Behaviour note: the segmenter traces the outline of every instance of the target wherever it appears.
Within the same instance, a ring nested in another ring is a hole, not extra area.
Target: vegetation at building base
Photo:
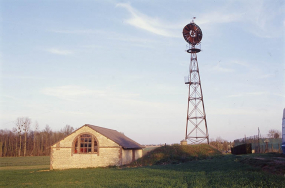
[[[218,137],[215,139],[211,138],[209,144],[213,147],[224,153],[229,153],[231,149],[232,146],[233,148],[233,143],[223,139],[224,138]]]
[[[51,171],[47,168],[43,168],[40,166],[46,164],[46,161],[42,163],[38,162],[38,168],[29,168],[23,169],[19,165],[17,170],[14,168],[9,169],[7,165],[4,169],[0,166],[0,177],[1,175],[0,187],[24,187],[28,186],[33,187],[117,187],[284,187],[285,180],[284,175],[275,175],[271,173],[265,172],[259,167],[254,167],[242,161],[256,156],[262,158],[262,154],[242,155],[236,156],[231,154],[214,157],[210,159],[196,160],[178,164],[160,165],[132,168],[95,168],[83,169],[53,170]],[[6,159],[12,160],[7,164],[12,165],[14,160],[19,159],[25,159],[27,164],[33,164],[35,157],[29,157],[13,158],[11,157]],[[275,154],[263,154],[265,159],[275,157]],[[6,158],[0,158],[0,164],[4,164],[1,161]],[[16,162],[21,166],[21,162]],[[31,158],[31,162],[27,161]]]
[[[222,154],[221,152],[206,144],[192,145],[180,145],[176,144],[178,145],[173,145],[171,146],[167,145],[160,147],[157,148],[151,151],[146,154],[141,158],[135,161],[128,165],[127,166],[135,167],[138,166],[147,166],[165,164],[174,164],[183,163],[194,160],[198,160],[210,158],[216,156],[221,156]]]

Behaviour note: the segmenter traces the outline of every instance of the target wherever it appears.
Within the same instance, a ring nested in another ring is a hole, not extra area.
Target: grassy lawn
[[[261,166],[252,166],[244,162],[252,156],[216,155],[210,158],[194,158],[187,162],[174,164],[154,165],[134,168],[132,167],[97,168],[81,169],[59,170],[48,171],[48,168],[41,168],[40,165],[46,165],[47,160],[39,157],[38,161],[43,161],[43,163],[38,162],[36,166],[33,162],[28,159],[37,160],[36,158],[26,157],[29,159],[8,158],[0,158],[0,163],[2,167],[0,169],[0,187],[89,187],[284,187],[285,183],[285,179],[284,175],[276,175],[263,171]],[[19,169],[25,165],[21,164],[29,164],[39,167],[36,169]],[[3,164],[13,164],[13,160],[17,161],[18,166],[7,166],[3,169]],[[265,154],[265,158],[270,157]],[[19,162],[22,160],[27,162]]]
[[[50,161],[50,157],[48,156],[34,156],[30,157],[30,156],[28,157],[6,157],[0,158],[0,169],[13,167],[20,168],[20,166],[29,168],[31,166],[47,166],[45,167],[49,168]]]

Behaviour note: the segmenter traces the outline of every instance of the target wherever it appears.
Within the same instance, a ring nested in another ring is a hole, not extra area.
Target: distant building
[[[81,168],[94,167],[117,166],[124,165],[130,163],[138,158],[142,157],[142,146],[118,131],[92,125],[86,124],[81,127],[60,141],[55,144],[51,146],[50,163],[50,169],[58,169]]]
[[[285,107],[283,111],[282,126],[282,148],[284,155],[285,153]]]

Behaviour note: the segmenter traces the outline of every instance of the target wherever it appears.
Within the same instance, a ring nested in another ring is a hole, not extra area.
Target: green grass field
[[[256,155],[236,156],[230,155],[218,155],[210,157],[199,158],[199,156],[183,163],[178,163],[177,158],[173,155],[175,163],[160,165],[155,165],[140,167],[121,167],[99,168],[61,170],[49,171],[48,167],[49,157],[31,157],[9,158],[0,158],[0,187],[284,187],[285,183],[285,179],[284,175],[276,175],[263,171],[261,166],[252,166],[243,162],[250,158],[261,157],[267,158],[271,156],[267,155]],[[154,149],[149,156],[162,151],[162,147],[156,151]]]
[[[34,169],[41,168],[49,168],[50,166],[50,157],[48,156],[37,156],[35,157],[6,157],[0,158],[0,170],[11,169],[31,169],[36,168]]]

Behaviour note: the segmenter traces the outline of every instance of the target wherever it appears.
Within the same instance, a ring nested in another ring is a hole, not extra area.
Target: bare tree
[[[17,139],[17,135],[15,138],[16,142],[15,140],[15,151],[16,155],[14,156],[17,156],[18,144]],[[12,131],[16,136],[18,132],[17,128],[13,127],[15,128],[12,128]]]
[[[267,135],[268,135],[269,138],[280,138],[282,134],[281,135],[281,131],[274,129],[270,129]]]
[[[1,153],[3,153],[3,149],[2,149],[4,145],[5,148],[4,142],[5,140],[4,136],[5,138],[5,134],[3,130],[0,130],[0,157],[5,156]]]
[[[0,130],[0,157],[2,157],[2,153],[4,152],[2,152],[3,140],[2,140],[4,136],[4,131]]]
[[[223,145],[222,146],[224,151],[227,152],[228,151],[230,147],[229,146],[228,141],[224,140],[223,143]]]
[[[64,138],[66,134],[70,134],[73,130],[72,126],[67,125],[59,131],[52,131],[49,125],[46,125],[44,130],[39,130],[37,121],[35,124],[35,131],[29,131],[29,127],[23,126],[30,124],[25,121],[26,118],[19,117],[15,122],[16,127],[15,125],[10,132],[10,130],[4,130],[0,129],[0,149],[2,143],[2,156],[5,157],[32,155],[36,156],[43,155],[50,155],[50,146],[60,140]],[[26,131],[26,138],[23,140],[22,138]],[[26,145],[24,148],[24,140],[26,141]],[[1,148],[0,150],[0,157],[1,155]],[[26,153],[24,150],[25,147]]]
[[[32,152],[35,157],[36,153],[36,147],[37,137],[39,126],[38,122],[36,120],[35,124],[35,128],[34,133],[33,137],[34,135],[33,140],[33,152]]]
[[[23,128],[25,135],[24,133],[25,138],[24,147],[24,156],[26,156],[27,144],[27,132],[29,131],[31,122],[31,119],[27,117],[25,117],[23,121]]]
[[[19,116],[16,121],[16,129],[18,134],[20,138],[20,140],[19,151],[18,156],[21,156],[21,135],[23,131],[23,124],[24,126],[23,122],[24,118],[22,117],[20,118]]]
[[[44,132],[45,138],[45,147],[44,151],[45,155],[49,154],[51,142],[50,139],[50,137],[52,133],[52,131],[49,125],[47,123],[46,126],[43,132]]]
[[[222,150],[222,145],[224,140],[219,136],[216,138],[217,146],[218,150]]]
[[[72,126],[68,125],[66,125],[62,130],[61,128],[61,132],[65,135],[63,136],[68,136],[70,134],[74,131],[74,128]]]

